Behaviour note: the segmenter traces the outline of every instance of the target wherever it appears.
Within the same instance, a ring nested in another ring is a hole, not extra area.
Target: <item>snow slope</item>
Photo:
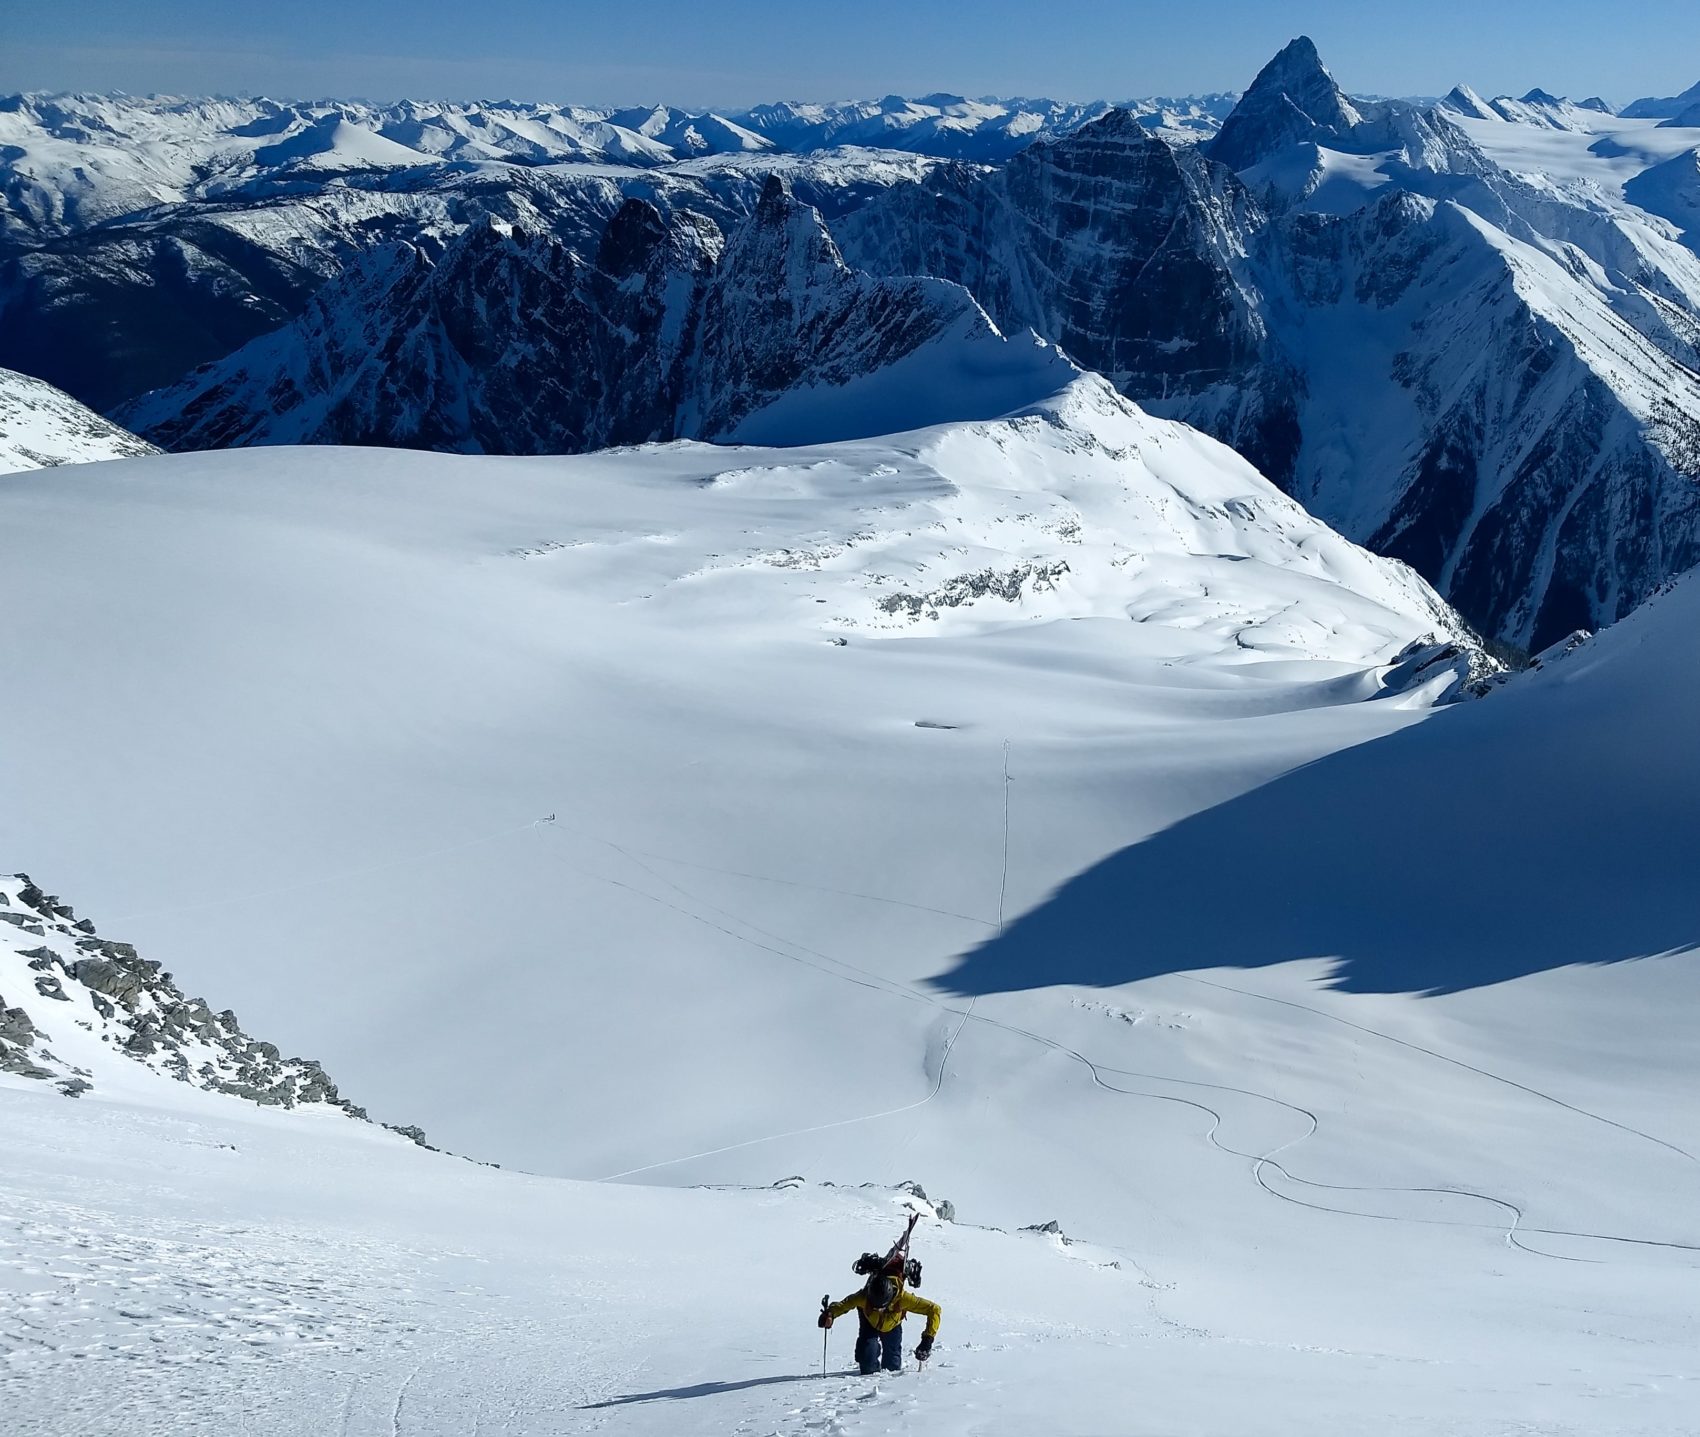
[[[1691,739],[1700,591],[1691,581],[1481,702],[1431,709],[1449,675],[1413,676],[1393,656],[1449,620],[1420,583],[1333,537],[1212,442],[1132,410],[1087,378],[1025,418],[786,452],[687,445],[538,461],[328,450],[180,456],[0,483],[9,668],[47,649],[79,663],[29,667],[28,702],[2,703],[0,846],[202,991],[322,1059],[374,1106],[402,1100],[449,1147],[591,1182],[475,1167],[326,1112],[262,1113],[162,1078],[145,1097],[63,1099],[30,1079],[0,1078],[0,1336],[12,1423],[23,1433],[930,1433],[1657,1434],[1694,1430],[1700,1111],[1692,1104],[1697,764]],[[958,1224],[925,1223],[916,1248],[946,1316],[935,1367],[918,1377],[847,1379],[844,1327],[819,1378],[818,1294],[849,1291],[848,1259],[896,1232],[905,1178],[954,1203]],[[67,550],[103,588],[76,587]]]
[[[1591,190],[1608,198],[1623,199],[1625,184],[1653,165],[1700,146],[1700,129],[1662,125],[1657,121],[1581,111],[1572,128],[1554,128],[1530,122],[1452,116],[1454,122],[1495,162],[1510,172],[1526,178],[1564,183],[1583,193]]]
[[[154,446],[114,424],[41,379],[0,368],[0,473],[105,459],[144,455],[158,452]]]
[[[4,533],[9,639],[77,653],[131,699],[93,710],[68,688],[7,712],[4,838],[110,930],[121,916],[205,905],[248,935],[232,972],[229,946],[179,950],[201,919],[124,925],[197,991],[268,1018],[268,1038],[316,1056],[375,1108],[405,1112],[447,1146],[580,1172],[646,1158],[656,1142],[608,1130],[592,1110],[455,1112],[463,1079],[423,1035],[450,992],[459,1024],[507,1039],[479,1060],[497,1086],[583,1081],[579,1056],[546,1040],[566,1018],[533,996],[563,964],[605,975],[621,1005],[651,987],[640,953],[677,973],[699,1010],[658,1016],[670,1041],[707,1060],[741,998],[697,973],[703,926],[622,888],[625,861],[586,834],[660,853],[864,890],[868,837],[902,811],[911,843],[941,852],[938,874],[893,882],[892,895],[982,920],[995,905],[1003,739],[1072,766],[1105,735],[1185,726],[1214,711],[1269,723],[1278,765],[1340,734],[1406,721],[1396,704],[1354,707],[1290,734],[1283,714],[1375,694],[1382,666],[1413,640],[1455,633],[1456,621],[1411,574],[1341,542],[1219,445],[1134,410],[1089,377],[1023,417],[849,445],[766,451],[684,445],[558,460],[454,462],[416,454],[286,450],[181,457],[155,480],[133,465],[106,486],[8,482]],[[330,935],[359,903],[359,884],[225,908],[224,900],[496,834],[467,853],[511,882],[543,884],[536,911],[469,970],[465,950],[489,952],[478,906],[426,939],[403,988],[356,959],[373,934]],[[659,1106],[657,1141],[749,1132],[736,1107],[670,1108],[665,1074],[630,1073],[632,1100]],[[376,983],[419,1039],[386,1053],[360,1039],[369,1019],[312,997],[322,984]],[[62,543],[76,542],[79,570],[132,564],[124,610],[64,592]],[[911,978],[931,972],[976,923],[940,915],[889,959]],[[837,981],[816,973],[801,992],[764,995],[760,1022],[783,1050],[812,1040],[785,1025]],[[1132,807],[1094,762],[1061,787],[1101,789],[1113,829],[1168,809],[1155,797]],[[104,859],[56,795],[70,783],[111,816]],[[640,818],[630,789],[638,776],[684,808]],[[886,1042],[902,1047],[935,1024],[930,1010],[903,1009]],[[750,973],[781,960],[708,931]],[[738,853],[730,813],[749,813],[756,851]],[[1068,872],[1074,839],[1022,884]],[[424,1084],[432,1111],[391,1102]],[[902,799],[925,774],[926,814]],[[771,1096],[788,1115],[810,1087]],[[531,822],[554,810],[561,826],[539,834]],[[801,867],[780,860],[821,840]]]

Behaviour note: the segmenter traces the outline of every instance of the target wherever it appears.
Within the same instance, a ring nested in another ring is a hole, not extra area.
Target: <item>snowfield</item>
[[[1696,1000],[1700,586],[1683,582],[1608,631],[1473,702],[1453,703],[1487,667],[1427,584],[1335,536],[1219,444],[1140,412],[1090,375],[1012,418],[790,450],[679,444],[542,460],[292,448],[135,459],[0,479],[0,600],[9,698],[0,707],[0,867],[23,868],[289,1054],[309,1053],[378,1119],[422,1123],[440,1154],[321,1105],[266,1111],[129,1062],[30,984],[25,927],[0,924],[5,997],[93,1075],[84,1097],[0,1075],[0,1352],[10,1429],[26,1434],[1206,1434],[1322,1437],[1692,1433],[1700,1423],[1694,1283],[1700,1260],[1700,1116],[1689,1022]],[[944,1323],[934,1364],[890,1379],[846,1376],[852,1327],[834,1328],[825,1378],[814,1314],[901,1225],[908,1179],[956,1211],[916,1237]]]

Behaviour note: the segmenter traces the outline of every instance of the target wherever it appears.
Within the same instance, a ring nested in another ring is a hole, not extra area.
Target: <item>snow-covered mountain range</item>
[[[19,96],[0,118],[19,139],[7,164],[9,256],[0,256],[0,361],[25,367],[168,447],[313,439],[528,453],[688,435],[720,438],[791,389],[807,393],[765,437],[830,438],[990,413],[1037,396],[1021,379],[1028,329],[1152,410],[1202,425],[1351,537],[1412,561],[1483,630],[1528,648],[1613,619],[1700,554],[1695,455],[1700,446],[1700,129],[1543,93],[1488,102],[1461,85],[1436,105],[1348,98],[1303,38],[1266,66],[1231,110],[1217,99],[1114,107],[927,99],[844,106],[774,105],[735,115],[500,106],[364,106]],[[799,297],[800,269],[774,288],[778,250],[757,246],[764,189],[775,175],[854,269],[901,287],[851,304],[845,276],[819,305]],[[890,367],[957,328],[948,360]],[[974,403],[954,375],[1002,374]]]
[[[947,419],[992,418],[1052,393],[1074,368],[1031,335],[1008,343],[965,289],[937,278],[870,278],[847,268],[820,215],[771,175],[753,213],[727,236],[706,218],[630,198],[611,219],[588,265],[555,239],[489,220],[442,245],[398,244],[363,257],[315,296],[304,315],[223,360],[117,411],[171,448],[206,449],[246,443],[358,443],[497,453],[560,453],[677,437],[807,442],[860,437]]]
[[[982,175],[946,170],[879,196],[838,223],[848,258],[878,273],[940,273],[966,284],[1001,326],[1031,326],[1145,405],[1200,425],[1235,446],[1344,533],[1410,560],[1485,630],[1538,648],[1572,628],[1610,622],[1665,577],[1700,559],[1700,349],[1700,258],[1664,220],[1595,185],[1557,183],[1493,161],[1499,131],[1532,132],[1499,116],[1471,127],[1451,108],[1348,100],[1301,39],[1261,72],[1216,140],[1183,152],[1112,116]]]
[[[1700,103],[1700,82],[1678,95],[1670,97],[1645,97],[1630,103],[1620,113],[1625,119],[1652,119],[1667,121],[1683,118]]]
[[[72,233],[185,201],[258,196],[324,183],[337,175],[391,176],[415,187],[433,170],[576,164],[654,167],[715,155],[801,154],[842,147],[898,151],[978,162],[998,162],[1034,143],[1069,132],[1111,108],[1106,102],[1068,103],[1044,99],[974,99],[945,95],[837,104],[778,103],[726,114],[655,107],[613,110],[547,104],[406,102],[386,106],[354,101],[294,103],[271,100],[31,93],[0,98],[0,144],[5,145],[5,184],[0,206],[0,238],[13,241]],[[1124,101],[1146,126],[1180,138],[1207,138],[1233,106],[1232,95]]]

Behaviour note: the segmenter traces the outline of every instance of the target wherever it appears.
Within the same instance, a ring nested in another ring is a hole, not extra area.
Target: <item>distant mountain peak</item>
[[[1453,87],[1440,102],[1443,107],[1470,118],[1485,119],[1497,119],[1501,118],[1483,97],[1466,84],[1460,84]]]
[[[726,266],[732,270],[753,270],[768,277],[769,281],[794,280],[814,271],[818,281],[829,282],[848,269],[818,209],[796,198],[784,176],[771,173],[765,177],[754,213],[731,237],[726,248]]]
[[[1261,69],[1209,147],[1211,157],[1237,170],[1247,168],[1288,145],[1347,132],[1362,119],[1323,64],[1314,43],[1304,35],[1292,41]]]
[[[1242,102],[1263,95],[1282,94],[1319,125],[1331,126],[1353,123],[1356,117],[1345,97],[1324,64],[1314,43],[1305,35],[1293,40],[1265,65],[1242,98]]]
[[[1308,72],[1327,72],[1314,41],[1305,34],[1296,37],[1280,50],[1261,70],[1249,89],[1254,90],[1261,84],[1285,79],[1288,75],[1302,75]]]
[[[1131,109],[1116,107],[1108,110],[1101,116],[1085,124],[1071,136],[1062,138],[1089,143],[1094,139],[1123,138],[1136,139],[1142,143],[1162,144],[1161,140],[1142,124],[1138,115]]]
[[[792,198],[791,186],[786,177],[776,172],[770,172],[764,177],[757,207],[757,214],[768,213],[777,214],[783,212]]]
[[[668,232],[666,220],[654,204],[639,197],[630,197],[623,202],[610,219],[597,249],[597,267],[615,278],[621,278],[642,271],[656,252],[665,242]]]

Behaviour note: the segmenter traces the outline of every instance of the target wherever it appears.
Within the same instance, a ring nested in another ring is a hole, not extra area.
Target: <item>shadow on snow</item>
[[[1354,992],[1447,994],[1572,964],[1605,964],[1672,952],[1700,943],[1700,818],[1689,798],[1700,789],[1700,747],[1681,735],[1670,707],[1637,707],[1634,694],[1499,695],[1315,762],[1112,855],[1064,884],[1036,907],[932,981],[942,991],[965,997],[1062,984],[1105,986],[1214,966],[1244,969],[1308,958],[1337,958],[1331,986]]]
[[[579,1410],[596,1410],[634,1404],[666,1400],[682,1400],[721,1395],[769,1385],[822,1380],[819,1372],[810,1374],[797,1374],[757,1378],[734,1382],[709,1382],[686,1387],[625,1395],[582,1406]]]

